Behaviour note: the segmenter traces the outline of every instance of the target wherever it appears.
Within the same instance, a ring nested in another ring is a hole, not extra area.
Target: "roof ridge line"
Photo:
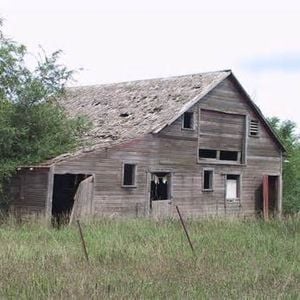
[[[122,84],[136,83],[144,81],[161,80],[174,80],[178,78],[185,77],[200,75],[204,75],[216,73],[223,73],[232,72],[232,70],[230,69],[225,69],[221,70],[211,71],[196,73],[192,73],[179,75],[175,75],[162,77],[155,77],[142,79],[123,81],[113,82],[109,83],[91,84],[81,85],[66,87],[66,90],[81,88],[98,87],[109,86],[113,85]]]

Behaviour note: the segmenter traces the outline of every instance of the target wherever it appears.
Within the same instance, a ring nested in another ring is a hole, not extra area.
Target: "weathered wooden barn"
[[[230,70],[223,71],[167,78],[146,80],[113,84],[77,87],[69,89],[61,103],[70,115],[85,115],[92,121],[93,127],[85,138],[87,146],[74,153],[65,154],[37,166],[20,167],[16,176],[11,183],[12,197],[12,210],[24,213],[42,213],[49,217],[63,213],[78,217],[91,216],[154,216],[159,217],[174,216],[176,204],[180,207],[185,216],[195,217],[212,215],[216,216],[233,215],[280,214],[282,205],[282,163],[284,148],[258,108],[253,102]]]

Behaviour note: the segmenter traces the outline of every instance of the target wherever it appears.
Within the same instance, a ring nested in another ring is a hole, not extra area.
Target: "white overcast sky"
[[[300,0],[254,0],[250,1],[234,0],[183,0],[108,0],[0,0],[0,16],[5,19],[4,32],[12,38],[27,45],[31,53],[37,53],[39,44],[48,52],[60,49],[64,51],[63,62],[73,69],[85,68],[76,75],[76,85],[93,84],[178,75],[225,69],[232,69],[245,88],[266,116],[278,116],[283,119],[291,119],[300,124]]]

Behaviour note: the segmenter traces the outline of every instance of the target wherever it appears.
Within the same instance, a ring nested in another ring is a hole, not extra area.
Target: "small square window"
[[[249,125],[249,135],[253,137],[258,137],[259,135],[259,124],[258,120],[250,120]]]
[[[213,170],[204,170],[203,175],[203,190],[206,191],[212,191],[213,189]]]
[[[136,166],[135,164],[131,164],[125,163],[123,166],[123,172],[122,185],[126,187],[136,186]]]
[[[182,127],[184,129],[194,129],[194,113],[192,112],[186,112],[183,114],[183,118]]]

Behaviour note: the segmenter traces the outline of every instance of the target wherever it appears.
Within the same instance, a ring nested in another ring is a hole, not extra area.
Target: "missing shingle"
[[[155,107],[151,110],[151,114],[152,113],[160,112],[162,109],[162,107],[161,106],[157,107]]]
[[[123,117],[128,117],[130,115],[127,113],[122,113],[118,116]]]

